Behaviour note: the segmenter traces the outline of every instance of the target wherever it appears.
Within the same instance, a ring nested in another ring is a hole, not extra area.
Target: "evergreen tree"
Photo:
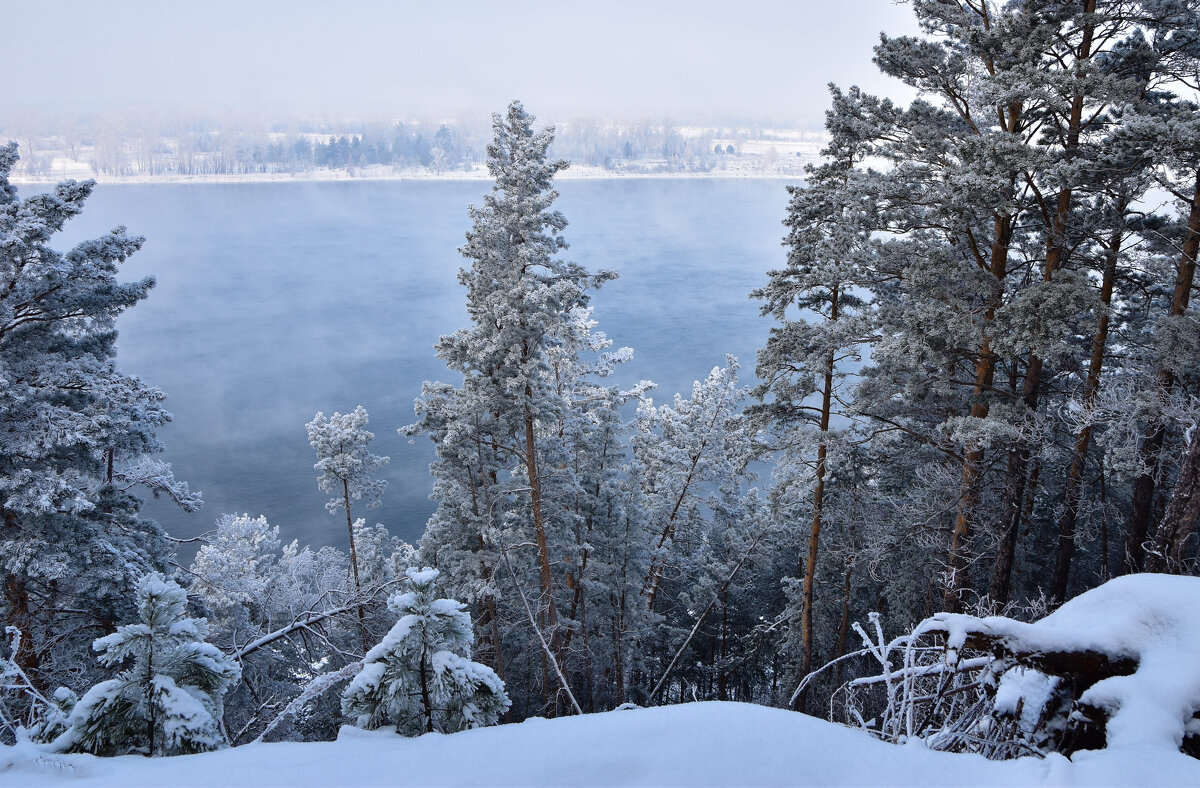
[[[232,744],[241,744],[269,730],[306,738],[329,738],[340,723],[340,711],[328,698],[319,697],[294,709],[290,705],[315,682],[323,682],[352,663],[355,643],[361,644],[363,623],[370,638],[378,639],[393,623],[382,601],[382,589],[393,586],[411,560],[411,548],[379,525],[368,529],[360,518],[353,525],[367,603],[353,589],[348,555],[334,547],[300,549],[297,542],[281,546],[277,529],[261,517],[223,515],[187,571],[189,595],[209,617],[211,641],[236,658],[242,670],[242,679],[226,698],[224,722]],[[326,672],[313,677],[297,670],[298,665],[321,666]],[[366,615],[360,624],[356,611],[364,606]]]
[[[872,176],[857,169],[872,150],[871,123],[863,117],[880,110],[879,103],[854,88],[847,95],[832,87],[833,107],[826,115],[830,141],[824,152],[829,161],[819,167],[810,166],[805,187],[788,187],[791,195],[787,219],[788,267],[770,272],[768,285],[750,295],[765,301],[762,311],[780,322],[758,354],[757,374],[765,382],[754,391],[761,404],[750,411],[761,419],[778,426],[780,460],[778,478],[793,491],[807,488],[809,476],[815,476],[811,492],[811,514],[806,558],[795,574],[802,584],[799,617],[801,633],[800,677],[807,675],[813,668],[813,609],[820,540],[825,514],[829,451],[838,431],[831,429],[831,417],[844,406],[848,393],[844,384],[847,363],[860,361],[859,348],[869,339],[872,326],[859,293],[863,290],[873,249],[872,233],[877,225]],[[815,444],[815,464],[807,444]],[[821,398],[818,407],[809,403],[811,397]],[[804,695],[797,700],[803,709]]]
[[[362,592],[359,564],[355,541],[355,525],[351,511],[351,500],[364,500],[367,509],[379,506],[387,481],[375,478],[378,469],[389,461],[388,457],[370,453],[368,444],[375,435],[366,429],[369,418],[366,410],[360,405],[352,412],[344,415],[336,412],[326,420],[320,411],[306,426],[310,443],[317,453],[318,461],[314,467],[319,473],[318,486],[321,491],[333,495],[325,506],[332,515],[339,507],[345,512],[355,593],[360,596]],[[365,652],[367,633],[363,623],[363,648]],[[359,607],[360,621],[365,617],[365,610]]]
[[[727,355],[727,366],[714,368],[703,381],[694,381],[690,399],[677,394],[671,404],[657,406],[647,398],[642,400],[634,422],[627,485],[632,489],[624,506],[626,522],[623,537],[628,543],[621,552],[625,606],[620,612],[620,638],[628,643],[624,656],[633,692],[650,691],[694,626],[699,612],[712,600],[704,595],[724,582],[727,565],[741,558],[714,555],[721,545],[740,544],[752,528],[747,517],[728,515],[734,509],[754,508],[730,505],[731,497],[750,494],[750,464],[760,450],[754,431],[742,412],[746,391],[738,383],[736,358]],[[633,700],[644,702],[648,697],[638,694]],[[707,585],[695,588],[700,577]]]
[[[433,467],[438,508],[421,542],[421,559],[446,570],[463,597],[486,608],[480,622],[495,621],[495,573],[503,543],[531,541],[535,546],[538,623],[561,663],[568,638],[559,614],[561,579],[554,576],[578,519],[568,502],[583,496],[578,475],[561,472],[572,467],[572,436],[567,426],[580,391],[579,376],[593,372],[577,358],[588,349],[586,318],[587,291],[615,275],[605,272],[595,275],[557,256],[567,246],[561,235],[567,220],[551,206],[557,197],[551,178],[568,164],[546,159],[553,131],[534,132],[532,117],[515,101],[504,116],[493,116],[494,140],[488,148],[488,167],[496,182],[482,207],[470,207],[472,226],[460,251],[472,264],[459,272],[473,326],[439,339],[436,354],[464,378],[461,388],[438,383],[426,384],[417,406],[420,421],[402,432],[429,434],[437,444],[438,460]],[[501,536],[501,529],[516,529],[519,537]],[[545,697],[550,698],[549,679],[543,678]]]
[[[388,606],[400,618],[383,640],[366,654],[362,671],[351,682],[343,695],[342,710],[361,726],[371,728],[394,723],[397,732],[408,736],[435,732],[448,733],[495,724],[511,704],[502,682],[492,669],[468,659],[473,638],[471,620],[462,602],[436,597],[434,585],[439,573],[436,569],[407,569],[409,589],[390,598]]]
[[[117,281],[118,265],[143,244],[121,227],[63,253],[50,247],[52,236],[82,210],[95,182],[63,182],[51,192],[20,199],[7,178],[18,158],[16,143],[0,147],[0,381],[0,408],[6,425],[0,436],[0,572],[3,576],[0,617],[23,632],[18,663],[44,689],[63,679],[55,673],[78,656],[95,630],[111,631],[114,619],[130,611],[129,590],[138,576],[164,567],[171,551],[158,524],[138,516],[141,502],[128,491],[138,484],[166,493],[187,510],[199,507],[199,497],[173,478],[167,465],[147,458],[162,449],[154,431],[171,418],[163,407],[163,393],[116,369],[116,317],[147,295],[154,282],[151,278],[125,284]]]
[[[1042,467],[1070,467],[1077,493],[1083,465],[1054,453],[1062,423],[1052,415],[1068,393],[1075,396],[1074,374],[1085,379],[1080,399],[1094,398],[1100,369],[1080,375],[1078,336],[1101,338],[1093,276],[1103,279],[1106,251],[1123,260],[1111,233],[1126,204],[1143,188],[1124,166],[1102,156],[1116,110],[1141,101],[1146,89],[1133,4],[1114,2],[1039,0],[1008,5],[917,2],[913,7],[927,37],[884,37],[875,54],[881,69],[919,90],[922,97],[905,111],[880,110],[869,115],[875,153],[894,165],[882,175],[876,199],[891,240],[883,243],[870,279],[880,323],[865,386],[860,391],[858,409],[883,428],[904,431],[909,452],[919,444],[942,451],[947,469],[956,465],[959,480],[942,583],[944,608],[959,609],[985,584],[988,553],[992,552],[990,591],[1004,603],[1013,576],[1019,524],[1038,510],[1038,496],[1062,483],[1056,471],[1039,477]],[[1069,506],[1052,551],[1058,557],[1049,582],[1053,596],[1061,600],[1075,543]],[[943,528],[941,511],[931,501],[925,527]],[[1077,434],[1077,458],[1086,455],[1085,435]]]
[[[185,617],[186,596],[178,585],[154,572],[138,581],[136,592],[138,623],[120,626],[114,634],[98,639],[93,645],[103,665],[114,666],[129,663],[115,678],[93,686],[75,705],[69,717],[70,728],[56,743],[61,748],[102,755],[117,755],[136,750],[150,756],[185,754],[217,749],[226,745],[220,726],[223,695],[238,679],[241,672],[234,661],[204,641],[208,633],[206,620]]]

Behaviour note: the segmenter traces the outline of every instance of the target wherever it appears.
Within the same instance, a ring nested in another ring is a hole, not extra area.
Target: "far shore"
[[[124,176],[83,172],[81,167],[43,175],[13,175],[10,180],[17,185],[50,185],[69,179],[82,180],[93,179],[102,185],[193,184],[292,183],[385,181],[484,181],[492,178],[485,168],[480,167],[470,170],[450,170],[438,172],[421,169],[396,170],[375,168],[354,171],[325,169],[294,173],[266,173],[183,175],[176,174]],[[583,165],[574,165],[558,173],[558,180],[617,179],[768,179],[801,181],[804,175],[793,170],[785,172],[748,167],[733,167],[708,171],[656,172],[622,171]]]

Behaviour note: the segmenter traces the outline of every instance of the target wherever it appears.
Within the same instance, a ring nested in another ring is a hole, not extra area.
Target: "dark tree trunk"
[[[360,577],[353,528],[351,509],[351,500],[347,481],[343,479],[344,497],[344,505],[346,516],[350,549],[351,566],[353,574],[355,593],[356,597],[361,598],[361,592]],[[365,620],[364,606],[360,604],[357,609],[361,643],[364,655],[370,647]]]
[[[426,733],[434,733],[434,726],[432,716],[432,703],[428,683],[427,653],[423,646],[420,661],[420,680],[423,710],[426,721]]]
[[[1168,572],[1180,574],[1187,573],[1183,563],[1187,556],[1200,514],[1200,430],[1195,430],[1165,514],[1156,535],[1154,552],[1147,556],[1146,564],[1149,571]]]
[[[1127,527],[1123,573],[1140,572],[1145,558],[1145,546],[1150,530],[1155,495],[1156,475],[1161,465],[1161,457],[1165,442],[1166,430],[1161,420],[1156,419],[1147,427],[1140,454],[1145,472],[1139,476],[1134,485],[1132,507]],[[1195,271],[1197,255],[1200,250],[1200,172],[1197,172],[1186,236],[1179,262],[1169,315],[1174,316],[1182,315],[1188,307]],[[1170,369],[1159,369],[1158,378],[1159,396],[1165,400],[1174,385],[1174,376]]]
[[[1018,540],[1024,507],[1027,476],[1028,454],[1017,449],[1009,455],[999,541],[996,556],[993,563],[989,594],[990,601],[1000,609],[1008,602]]]
[[[1064,502],[1058,525],[1058,548],[1055,571],[1051,584],[1051,600],[1056,604],[1061,603],[1065,598],[1074,546],[1084,470],[1092,432],[1090,424],[1085,424],[1076,435],[1072,457],[1063,494]],[[1109,310],[1123,235],[1123,226],[1113,231],[1106,253],[1102,278],[1100,314],[1094,336],[1084,386],[1082,402],[1085,413],[1093,406],[1098,395],[1110,320]],[[1126,202],[1120,206],[1122,214],[1127,206]]]
[[[538,555],[540,591],[540,609],[551,650],[557,659],[561,657],[562,634],[558,625],[558,615],[553,593],[553,584],[546,531],[542,508],[542,495],[536,447],[534,418],[531,406],[532,388],[527,385],[525,391],[527,400],[524,409],[525,463],[530,485],[531,504]],[[547,696],[550,691],[550,684],[547,680],[546,685]]]
[[[802,646],[800,673],[804,676],[811,672],[813,658],[812,633],[815,581],[818,559],[819,542],[825,498],[826,464],[828,453],[828,434],[832,404],[835,357],[832,349],[825,360],[820,421],[821,440],[818,447],[816,473],[816,484],[813,496],[813,517],[810,525],[806,563],[801,569],[802,587],[802,612],[801,616]],[[839,315],[839,293],[836,287],[831,292],[830,322],[837,322]],[[799,711],[805,711],[807,694],[805,690],[797,696],[794,708]]]
[[[960,489],[947,564],[948,573],[942,607],[949,612],[961,612],[963,599],[970,589],[968,572],[970,543],[973,534],[979,499],[979,485],[985,453],[982,448],[972,448],[965,453],[961,474]],[[994,319],[997,304],[990,303],[984,314],[984,331],[976,361],[970,415],[974,419],[986,418],[990,410],[989,396],[994,384],[996,358],[987,334]],[[1013,228],[1013,217],[1003,216],[995,219],[993,240],[989,262],[989,269],[998,290],[1002,290],[1007,271],[1009,249]]]
[[[10,617],[9,623],[19,629],[21,634],[15,659],[17,665],[23,670],[30,681],[39,691],[46,692],[49,688],[42,679],[40,672],[40,662],[37,650],[34,645],[33,618],[30,608],[30,598],[26,581],[17,575],[6,575],[4,589]]]
[[[853,562],[848,562],[845,570],[841,613],[835,650],[832,658],[836,660],[845,655],[850,623],[850,610]],[[833,683],[835,688],[841,685],[842,664],[838,663],[834,667]]]
[[[724,701],[728,700],[727,687],[728,674],[726,668],[726,662],[728,650],[728,592],[725,588],[721,593],[722,616],[720,632],[720,653],[718,667],[718,700]]]

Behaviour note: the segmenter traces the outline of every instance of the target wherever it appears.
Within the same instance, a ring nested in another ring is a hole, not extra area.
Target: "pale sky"
[[[194,1],[86,0],[3,0],[5,62],[9,76],[0,99],[0,112],[29,106],[102,108],[154,104],[213,108],[392,109],[404,111],[492,111],[519,97],[535,114],[675,114],[681,120],[691,117],[819,119],[827,103],[826,83],[858,84],[876,94],[907,95],[897,84],[878,75],[870,53],[881,29],[897,35],[916,31],[910,7],[887,0],[747,0],[672,2],[609,0],[531,0],[390,2],[361,0]]]

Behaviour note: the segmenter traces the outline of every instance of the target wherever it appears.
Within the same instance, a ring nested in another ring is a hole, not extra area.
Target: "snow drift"
[[[1108,675],[1087,685],[1075,700],[1084,711],[1104,713],[1107,748],[997,762],[975,754],[932,751],[919,736],[900,746],[883,742],[868,733],[788,711],[746,704],[710,702],[613,712],[406,738],[387,730],[367,731],[345,726],[336,742],[256,744],[209,753],[168,758],[118,757],[55,754],[50,747],[26,743],[0,748],[0,784],[49,786],[606,785],[1200,785],[1200,761],[1180,752],[1181,741],[1193,731],[1200,695],[1200,578],[1141,574],[1119,578],[1081,596],[1035,624],[1025,624],[1006,619],[941,614],[924,622],[919,629],[940,633],[951,653],[975,642],[1025,660],[1026,670],[1053,669],[1055,658],[1085,656],[1095,664],[1109,666]],[[1038,682],[1026,680],[1000,687],[997,703],[1012,704],[1011,694],[1037,688]]]
[[[206,754],[152,759],[136,756],[104,759],[85,755],[49,755],[28,745],[0,749],[0,782],[13,785],[64,786],[239,786],[626,785],[630,786],[807,785],[1200,785],[1200,763],[1169,748],[1146,744],[1077,754],[1073,762],[1059,755],[1003,762],[989,761],[980,756],[943,753],[882,743],[861,732],[789,711],[736,703],[705,702],[678,706],[628,710],[553,720],[533,719],[520,724],[408,739],[389,731],[365,731],[345,726],[337,742],[257,744]]]

